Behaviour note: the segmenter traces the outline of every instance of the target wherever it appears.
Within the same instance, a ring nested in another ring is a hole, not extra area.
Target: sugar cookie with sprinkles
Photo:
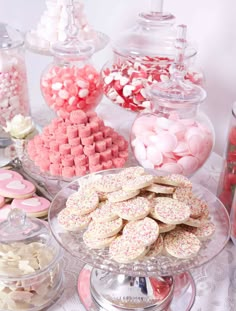
[[[196,227],[200,227],[202,226],[209,221],[207,216],[204,214],[203,213],[200,217],[196,218],[189,217],[189,219],[185,221],[183,221],[183,224],[185,224],[189,226]]]
[[[146,191],[155,192],[153,193],[162,194],[173,194],[173,193],[175,189],[174,187],[161,185],[155,184],[153,184],[145,188]]]
[[[112,259],[119,263],[130,263],[143,258],[149,250],[149,247],[146,247],[136,241],[134,241],[124,236],[119,236],[112,242],[109,248],[109,254]]]
[[[92,249],[101,249],[109,246],[111,243],[117,236],[115,235],[111,237],[105,238],[101,238],[101,239],[91,236],[88,231],[85,231],[83,235],[83,240],[86,246]]]
[[[95,187],[96,191],[108,193],[120,190],[122,188],[122,184],[117,175],[113,174],[109,174],[109,175],[102,176],[102,178],[98,180],[95,184]]]
[[[187,205],[183,202],[178,201],[171,198],[162,197],[158,197],[153,199],[155,203],[155,214],[158,220],[168,224],[180,224],[189,219],[190,215],[190,209],[188,205]]]
[[[80,216],[72,214],[70,210],[68,208],[64,208],[66,209],[61,210],[58,215],[58,224],[64,229],[68,231],[79,231],[87,227],[91,220],[91,216],[88,214],[89,215]]]
[[[72,213],[81,216],[89,213],[95,210],[97,207],[99,203],[99,198],[97,193],[93,191],[84,192],[80,191],[74,193],[69,196],[66,203],[66,207],[71,210]]]
[[[149,246],[154,243],[157,239],[159,234],[159,229],[158,225],[156,221],[148,217],[144,218],[145,219],[130,222],[125,225],[123,229],[123,236],[129,237],[131,239],[137,241],[145,246]]]
[[[121,218],[117,218],[117,219],[107,222],[96,222],[93,220],[89,225],[87,231],[88,231],[87,234],[93,237],[95,237],[101,239],[110,237],[115,235],[121,231],[123,227],[123,222]]]
[[[155,176],[154,179],[154,183],[168,185],[178,187],[185,187],[193,189],[192,188],[192,184],[190,180],[186,177],[182,175],[178,174],[170,174],[172,175],[160,176]]]
[[[145,169],[143,167],[139,166],[133,166],[135,167],[131,167],[123,169],[119,174],[118,172],[118,175],[124,178],[129,179],[134,179],[132,178],[137,177],[145,174]]]
[[[203,241],[208,239],[214,234],[215,230],[215,225],[211,222],[207,221],[209,222],[204,223],[202,226],[198,227],[193,227],[186,225],[181,225],[181,227],[182,229],[192,233],[198,237],[199,239]]]
[[[176,229],[164,235],[164,247],[166,252],[172,256],[178,258],[182,259],[186,259],[194,257],[199,252],[201,245],[201,243],[199,239],[193,234],[184,230],[180,229]]]
[[[142,175],[128,180],[123,184],[122,189],[126,191],[132,191],[142,189],[149,186],[153,183],[153,176],[151,175]]]
[[[159,233],[164,233],[169,232],[175,229],[176,227],[176,225],[172,224],[166,224],[162,222],[157,220],[157,223],[159,227]]]
[[[109,193],[107,196],[108,201],[113,202],[113,203],[125,201],[132,198],[136,197],[140,192],[140,190],[126,191],[125,191],[121,189],[117,191]]]
[[[111,203],[107,201],[102,201],[104,202],[100,202],[98,206],[91,214],[92,219],[96,222],[104,222],[113,220],[117,218],[118,218],[118,216],[115,212],[113,207]]]
[[[161,235],[159,235],[156,241],[151,245],[150,249],[147,254],[146,253],[145,259],[151,259],[152,257],[156,257],[161,254],[161,253],[163,250],[164,244],[163,240],[163,236]]]
[[[126,201],[114,203],[115,213],[116,211],[117,215],[123,219],[132,221],[142,219],[148,215],[150,211],[151,207],[151,204],[148,199],[141,197],[136,197]]]

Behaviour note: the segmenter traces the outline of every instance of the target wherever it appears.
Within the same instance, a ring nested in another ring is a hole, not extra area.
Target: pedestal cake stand
[[[195,257],[188,259],[178,259],[164,254],[127,264],[120,264],[110,258],[107,248],[98,250],[89,249],[83,242],[83,231],[75,233],[63,230],[59,225],[57,219],[57,215],[65,206],[68,196],[79,189],[79,183],[82,179],[80,178],[70,183],[57,194],[52,202],[49,212],[49,223],[53,234],[62,247],[79,260],[86,264],[79,275],[78,282],[78,291],[80,299],[87,311],[119,311],[123,310],[138,311],[145,310],[184,311],[190,310],[194,302],[196,291],[195,284],[190,272],[191,269],[196,268],[208,262],[220,253],[225,246],[229,238],[230,226],[228,214],[225,208],[215,195],[202,186],[197,184],[193,184],[193,193],[199,198],[207,202],[209,209],[211,221],[215,224],[216,229],[214,235],[208,240],[202,243],[201,249]],[[114,169],[100,172],[102,175],[120,172],[121,170]],[[89,178],[89,175],[81,178]]]

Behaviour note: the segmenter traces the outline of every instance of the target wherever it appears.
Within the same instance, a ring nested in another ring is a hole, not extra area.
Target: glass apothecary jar
[[[172,173],[181,174],[186,176],[190,176],[196,172],[205,162],[208,158],[212,150],[214,143],[214,129],[209,119],[204,113],[200,111],[200,105],[206,100],[206,93],[203,88],[185,80],[184,78],[185,72],[183,53],[185,47],[183,46],[184,40],[185,26],[181,25],[180,30],[181,34],[176,41],[177,56],[172,68],[172,74],[170,80],[167,82],[153,84],[147,92],[149,96],[151,105],[151,112],[139,114],[133,123],[130,136],[130,142],[135,157],[141,166],[147,168],[158,169]]]
[[[54,61],[45,70],[42,75],[40,83],[42,93],[48,106],[58,113],[70,113],[71,111],[80,109],[84,111],[94,110],[101,100],[103,94],[100,73],[94,66],[91,59],[94,51],[94,48],[86,43],[79,40],[77,27],[74,20],[74,9],[73,5],[68,5],[69,23],[67,29],[67,39],[63,42],[57,42],[52,47],[52,53],[54,56]]]
[[[145,88],[155,82],[169,81],[171,66],[175,58],[175,52],[176,26],[174,28],[175,18],[172,14],[163,12],[163,0],[151,0],[151,11],[140,13],[135,25],[130,29],[123,32],[112,44],[113,54],[113,59],[104,65],[102,70],[103,90],[108,99],[126,109],[136,111],[140,111],[150,107],[150,103],[146,93]],[[190,65],[185,75],[185,79],[200,85],[203,84],[203,75],[201,71],[190,69]],[[195,48],[188,43],[184,53],[185,60],[189,65],[193,63],[197,52]]]
[[[20,32],[16,30],[4,23],[0,23],[0,143],[4,146],[8,139],[3,129],[6,125],[6,121],[10,121],[15,115],[20,114],[27,116],[30,112],[28,94],[27,77],[26,70],[25,57],[24,42],[23,37]]]
[[[24,212],[18,209],[14,209],[8,214],[8,219],[0,223],[0,248],[1,254],[0,263],[0,311],[10,310],[37,311],[46,308],[57,300],[61,295],[63,291],[63,276],[61,260],[62,258],[62,252],[59,244],[55,241],[50,232],[48,226],[45,222],[35,218],[27,218]]]

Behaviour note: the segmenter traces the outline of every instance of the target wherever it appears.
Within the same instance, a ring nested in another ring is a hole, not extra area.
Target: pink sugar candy
[[[43,159],[39,162],[39,166],[42,171],[47,172],[49,169],[51,163],[50,160],[46,159],[47,160]]]
[[[105,127],[103,130],[103,137],[105,138],[110,137],[111,132],[112,134],[112,129],[109,127]]]
[[[75,168],[75,172],[76,176],[82,176],[86,175],[87,171],[87,168],[84,166],[76,166]]]
[[[147,158],[152,164],[157,165],[161,165],[163,161],[163,156],[159,149],[158,150],[158,146],[147,146],[147,150],[146,148],[147,154]]]
[[[88,119],[89,117],[89,122],[90,122],[92,118],[97,117],[97,113],[96,112],[91,110],[92,111],[88,111],[86,112]]]
[[[174,150],[177,146],[178,141],[177,140],[176,136],[168,132],[161,132],[158,136],[158,147],[160,151],[165,152],[170,152]]]
[[[137,138],[139,140],[146,146],[150,144],[155,143],[157,140],[158,142],[158,137],[156,133],[152,131],[146,131],[142,132],[139,136],[138,134]]]
[[[75,175],[75,169],[72,165],[72,167],[68,166],[70,167],[66,166],[68,167],[62,167],[62,176],[65,177],[71,178],[72,177]]]
[[[156,117],[149,114],[149,115],[142,116],[142,118],[137,118],[133,124],[132,129],[132,133],[135,135],[139,135],[143,133],[145,131],[153,131],[155,127],[156,121]]]
[[[189,150],[187,143],[183,141],[179,141],[177,147],[172,151],[178,156],[183,156],[188,155],[190,151]]]
[[[187,156],[180,158],[177,163],[181,165],[183,168],[183,173],[184,175],[188,175],[192,174],[196,171],[199,166],[199,162],[197,158],[192,156]]]
[[[104,141],[97,141],[95,144],[95,151],[98,152],[102,152],[106,150],[106,142]]]
[[[169,129],[175,122],[173,120],[163,117],[157,117],[156,120],[155,125],[155,129],[158,134],[160,131],[160,129],[166,130],[170,130]]]
[[[73,166],[74,164],[74,157],[70,154],[68,154],[64,156],[61,158],[62,165],[66,167],[69,166]]]
[[[83,150],[85,155],[90,156],[94,154],[95,154],[95,144],[91,144],[91,145],[84,146]]]
[[[100,156],[101,162],[108,162],[106,161],[111,160],[112,156],[112,153],[110,149],[108,149],[100,153]]]
[[[75,124],[85,124],[89,121],[88,120],[87,116],[85,112],[81,110],[74,110],[76,111],[72,111],[70,115],[70,121]]]
[[[70,154],[71,148],[69,144],[63,144],[59,146],[59,151],[61,155],[66,155]]]
[[[81,145],[77,145],[73,146],[72,144],[71,149],[71,154],[74,156],[82,155],[83,153],[83,147]]]
[[[70,138],[69,141],[69,145],[72,146],[76,146],[80,145],[80,139],[81,141],[80,137],[76,137],[74,138]]]
[[[74,162],[76,166],[81,166],[86,165],[88,161],[87,157],[83,154],[84,155],[78,156],[77,155],[74,159]]]
[[[91,130],[92,135],[93,133],[97,133],[99,130],[99,124],[96,122],[93,122],[89,123]]]
[[[100,160],[100,155],[99,153],[95,153],[95,154],[89,156],[88,161],[89,161],[89,165],[93,165],[92,166],[99,164]]]
[[[59,143],[56,141],[51,141],[49,144],[50,151],[54,151],[58,152],[59,150]]]
[[[182,174],[183,172],[183,168],[180,164],[176,163],[166,163],[161,166],[161,170],[166,171],[173,174]]]
[[[137,140],[139,141],[136,141],[136,142],[134,150],[135,157],[136,157],[138,161],[143,162],[141,161],[146,160],[146,149],[144,145],[141,141]]]
[[[112,145],[111,149],[112,151],[112,156],[114,157],[118,157],[119,151],[118,150],[118,146],[116,145]]]
[[[85,137],[81,138],[81,141],[84,146],[88,146],[93,144],[94,140],[94,136],[92,135],[88,137]]]
[[[95,142],[103,140],[103,133],[102,132],[98,132],[93,134],[94,138],[94,140]]]
[[[61,176],[62,170],[61,165],[57,164],[50,164],[50,166],[49,170],[51,175],[56,176]]]
[[[116,143],[118,146],[118,150],[120,151],[124,151],[126,148],[126,144],[124,138],[122,137],[123,138],[118,138],[120,139],[116,141]]]
[[[91,165],[89,166],[89,170],[91,173],[101,171],[103,168],[102,164],[99,164],[95,165]]]
[[[59,133],[56,138],[56,140],[59,144],[59,145],[63,144],[67,144],[68,143],[68,139],[67,135],[63,134],[59,135]]]
[[[106,162],[102,162],[102,166],[104,170],[110,169],[113,168],[113,164],[112,160],[110,160]]]
[[[124,166],[126,161],[124,158],[114,158],[116,159],[112,159],[113,164],[116,168],[120,168]]]
[[[177,137],[178,140],[183,139],[186,131],[186,127],[182,123],[177,121],[178,122],[174,122],[169,128],[169,132],[173,134]]]
[[[66,128],[65,124],[61,124],[60,126],[56,128],[56,133],[57,135],[60,134],[58,135],[63,134],[67,134],[67,126]]]
[[[100,129],[104,127],[104,121],[97,116],[93,117],[89,119],[91,123],[92,122],[96,122],[98,124],[99,128]]]
[[[104,139],[106,143],[107,148],[110,148],[112,145],[112,138],[110,137],[108,137]]]
[[[75,126],[68,126],[67,129],[67,135],[69,140],[73,138],[79,137],[78,136],[78,128]]]
[[[79,129],[79,136],[82,138],[91,136],[91,129],[89,125],[85,126],[80,126]]]
[[[59,152],[53,152],[49,154],[49,158],[51,163],[56,164],[60,164],[61,162],[61,156]]]
[[[122,151],[120,152],[119,153],[119,158],[123,158],[127,160],[128,156],[128,151]]]
[[[115,141],[119,138],[119,134],[118,133],[114,131],[111,135],[112,140]]]

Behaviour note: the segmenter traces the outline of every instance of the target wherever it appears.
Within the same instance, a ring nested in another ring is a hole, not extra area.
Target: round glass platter
[[[74,181],[65,186],[55,197],[51,205],[49,212],[49,222],[53,235],[63,248],[83,262],[104,271],[132,276],[157,276],[155,275],[166,276],[173,275],[179,273],[198,267],[208,262],[220,253],[225,246],[229,239],[230,225],[228,214],[223,204],[219,201],[217,197],[203,186],[193,183],[193,193],[200,199],[205,200],[209,207],[210,219],[216,227],[214,235],[206,241],[202,242],[201,249],[195,257],[188,259],[180,259],[165,255],[161,255],[137,261],[127,264],[120,264],[110,258],[108,248],[97,250],[89,249],[83,242],[83,231],[77,232],[69,232],[60,227],[57,220],[57,216],[60,211],[65,208],[68,196],[79,189],[79,183],[84,180],[95,174],[90,174]],[[103,175],[119,173],[122,169],[114,169],[95,173]],[[146,171],[155,175],[163,175],[163,172],[148,170]]]

